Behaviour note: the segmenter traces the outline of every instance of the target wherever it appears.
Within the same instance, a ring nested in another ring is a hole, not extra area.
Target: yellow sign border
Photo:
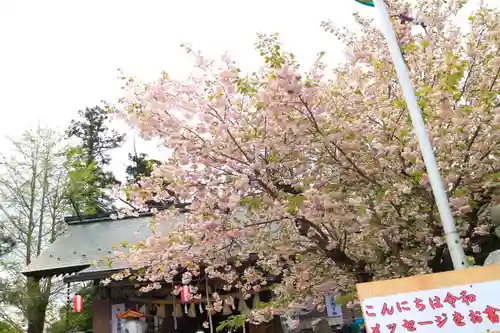
[[[367,299],[406,293],[410,293],[428,290],[447,288],[455,286],[479,283],[500,280],[500,265],[490,265],[482,267],[476,267],[439,273],[430,274],[397,279],[370,282],[357,284],[356,286],[358,298],[361,302]],[[492,331],[488,333],[500,333],[500,331]]]
[[[358,297],[360,301],[370,298],[380,297],[398,294],[445,288],[461,285],[479,283],[491,281],[500,280],[500,265],[488,265],[490,266],[468,268],[464,269],[432,274],[422,275],[399,279],[378,281],[357,284],[356,286]]]

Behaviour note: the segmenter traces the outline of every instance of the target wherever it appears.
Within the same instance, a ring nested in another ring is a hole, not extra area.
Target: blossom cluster
[[[424,165],[390,55],[382,35],[370,20],[355,15],[362,28],[360,34],[348,33],[324,25],[346,44],[346,62],[330,71],[320,58],[309,71],[301,70],[292,55],[283,51],[276,36],[260,36],[257,47],[264,60],[263,68],[246,76],[227,55],[216,63],[188,50],[196,59],[195,71],[188,81],[177,81],[164,74],[154,82],[142,83],[136,78],[126,79],[123,99],[114,109],[140,130],[144,138],[158,138],[162,146],[174,152],[167,162],[155,168],[152,175],[127,192],[137,208],[148,210],[147,201],[189,203],[186,213],[174,208],[156,212],[156,224],[171,224],[168,234],[159,232],[123,255],[139,273],[137,280],[150,282],[149,290],[160,287],[160,281],[189,284],[192,278],[203,276],[224,281],[223,291],[237,289],[245,295],[271,288],[275,297],[265,309],[293,312],[297,304],[309,301],[321,306],[323,294],[351,294],[355,282],[427,273],[440,268],[447,255],[443,232]],[[415,29],[410,40],[401,46],[427,126],[465,250],[471,257],[480,252],[481,237],[490,237],[490,222],[486,207],[499,199],[494,195],[499,180],[500,126],[500,21],[498,12],[483,7],[469,17],[469,27],[461,28],[454,23],[456,13],[439,1],[420,0],[412,4],[416,16],[425,28]],[[390,10],[395,13],[409,3],[396,0]],[[394,20],[395,31],[407,29],[400,21]],[[117,279],[133,273],[125,271]]]

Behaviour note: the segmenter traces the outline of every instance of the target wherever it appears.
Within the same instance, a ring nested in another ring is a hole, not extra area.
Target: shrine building
[[[145,293],[138,290],[140,286],[137,281],[126,279],[103,285],[101,281],[128,267],[125,263],[109,262],[115,251],[126,244],[135,244],[145,240],[151,235],[150,227],[154,217],[150,214],[144,214],[137,217],[127,217],[119,220],[111,219],[109,214],[64,218],[68,228],[65,233],[59,237],[38,257],[31,262],[22,272],[25,276],[39,279],[62,277],[68,288],[68,293],[72,285],[84,282],[93,282],[94,290],[92,299],[93,333],[135,333],[124,327],[125,323],[134,320],[140,320],[145,323],[140,330],[148,332],[175,333],[215,333],[218,325],[232,315],[240,314],[270,299],[271,292],[264,290],[247,299],[239,292],[224,292],[220,281],[213,280],[205,281],[203,274],[191,283],[198,286],[198,293],[209,296],[214,292],[219,293],[222,299],[231,296],[234,301],[233,307],[225,305],[222,311],[208,314],[205,308],[206,298],[183,304],[181,296],[172,296],[172,284],[163,283],[161,289]],[[233,333],[280,333],[284,331],[282,323],[284,318],[275,316],[269,323],[257,325],[245,324],[241,328],[229,330]],[[343,321],[342,316],[328,316],[324,313],[313,313],[301,317],[301,325],[308,331],[313,321],[319,318],[326,318],[332,327],[341,325]],[[172,223],[163,223],[157,227],[160,232],[166,232],[176,224]],[[211,323],[209,328],[202,326],[206,321]],[[68,302],[74,296],[68,294]]]

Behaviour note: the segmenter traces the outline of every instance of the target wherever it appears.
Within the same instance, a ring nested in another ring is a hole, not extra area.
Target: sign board
[[[123,327],[123,323],[122,319],[117,318],[116,316],[126,310],[125,304],[113,304],[115,305],[111,305],[111,317],[112,315],[111,322],[111,327],[112,325],[111,332],[114,333],[122,333],[124,332]]]
[[[422,332],[431,333],[438,332],[475,333],[479,332],[500,333],[500,265],[493,265],[484,267],[480,267],[392,280],[378,281],[356,285],[368,333]]]
[[[342,310],[340,306],[335,302],[335,298],[334,298],[330,296],[325,296],[325,305],[328,318],[329,317],[342,317]]]

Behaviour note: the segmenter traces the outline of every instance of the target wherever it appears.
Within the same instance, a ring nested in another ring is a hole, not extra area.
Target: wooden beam
[[[142,303],[160,304],[158,305],[166,304],[173,304],[173,300],[170,297],[163,299],[151,297],[130,297],[129,299],[133,302]],[[242,296],[240,292],[231,292],[233,293],[220,294],[221,298],[225,297],[230,296],[234,298],[238,298]],[[193,300],[193,303],[198,304],[204,302],[206,302],[206,298],[202,298],[201,300]],[[179,302],[176,298],[176,304],[180,304],[180,300]],[[264,291],[263,289],[261,292]]]

